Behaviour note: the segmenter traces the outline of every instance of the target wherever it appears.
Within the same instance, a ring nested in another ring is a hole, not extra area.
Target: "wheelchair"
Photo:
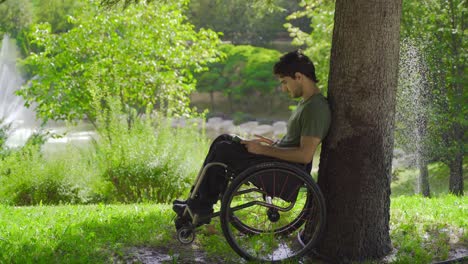
[[[221,228],[226,240],[233,250],[244,259],[249,261],[270,262],[275,263],[300,258],[316,246],[320,239],[324,230],[326,213],[324,200],[319,188],[308,173],[296,166],[283,162],[265,162],[246,169],[237,176],[228,176],[229,182],[221,196],[221,206],[219,212],[212,213],[209,218],[220,217]],[[177,238],[183,244],[193,243],[200,218],[187,206],[182,215],[176,218]],[[188,199],[194,199],[206,171],[213,166],[220,166],[229,172],[227,164],[222,163],[208,163],[200,171]]]

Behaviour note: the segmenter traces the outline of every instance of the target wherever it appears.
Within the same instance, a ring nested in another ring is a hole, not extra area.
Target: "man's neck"
[[[320,90],[314,85],[312,85],[308,87],[309,88],[303,90],[303,94],[302,96],[304,102],[313,96],[320,93]]]

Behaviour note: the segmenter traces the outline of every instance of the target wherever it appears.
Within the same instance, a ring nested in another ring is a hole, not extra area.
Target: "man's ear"
[[[296,72],[295,74],[295,78],[294,79],[298,81],[302,80],[303,76],[303,74],[299,72]]]

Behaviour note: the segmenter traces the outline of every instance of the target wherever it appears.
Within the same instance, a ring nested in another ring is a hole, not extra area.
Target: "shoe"
[[[178,204],[187,204],[187,200],[181,200],[177,199],[173,201],[173,205]]]
[[[198,210],[192,210],[192,213],[198,215],[198,220],[197,227],[202,225],[205,224],[209,224],[211,221],[211,214],[213,213],[213,209],[200,209]],[[191,222],[192,220],[189,214],[188,214],[184,216],[183,215],[187,206],[186,204],[174,204],[173,207],[173,211],[178,215],[177,219],[183,218]]]
[[[176,213],[178,217],[182,217],[187,206],[186,204],[182,204],[174,203],[172,208],[175,213]]]

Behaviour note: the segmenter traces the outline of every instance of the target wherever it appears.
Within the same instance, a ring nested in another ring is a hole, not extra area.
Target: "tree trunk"
[[[334,30],[332,44],[329,86],[329,100],[332,111],[332,123],[329,135],[324,141],[321,154],[318,184],[324,194],[327,206],[327,225],[323,239],[318,248],[319,254],[333,258],[338,262],[359,261],[383,257],[392,250],[389,232],[390,184],[393,143],[393,135],[399,55],[399,34],[402,0],[376,1],[357,0],[353,1],[337,0],[336,5]]]
[[[429,179],[429,174],[427,165],[428,165],[427,159],[423,156],[419,154],[417,163],[418,163],[419,174],[418,183],[418,193],[419,193],[425,197],[430,197],[430,190]]]
[[[455,150],[453,157],[451,157],[449,166],[450,170],[449,191],[456,195],[463,195],[464,192],[463,175],[464,138],[465,138],[464,134],[465,128],[462,123],[463,118],[458,117],[454,120],[452,124],[453,129],[451,141],[451,145],[454,146]],[[464,104],[463,97],[464,99],[463,92],[464,84],[463,80],[466,80],[465,73],[465,65],[460,53],[460,48],[463,48],[462,37],[456,34],[451,34],[451,41],[452,57],[455,65],[452,68],[452,75],[459,80],[453,81],[452,85],[454,96],[453,100],[454,116],[462,113]],[[465,29],[465,24],[462,16],[458,17],[457,14],[457,10],[454,2],[451,0],[449,2],[449,14],[451,18],[452,31],[456,29],[458,23],[461,27],[463,33]]]
[[[421,76],[421,81],[416,89],[417,89],[417,95],[415,99],[415,107],[414,111],[416,114],[416,146],[417,165],[419,170],[418,187],[418,193],[426,197],[430,197],[430,187],[429,182],[428,161],[428,130],[427,126],[428,122],[428,114],[430,105],[429,100],[429,94],[430,88],[426,74],[430,70],[426,68],[426,63],[420,54],[419,59],[419,73]]]
[[[450,170],[449,189],[450,193],[461,196],[464,194],[463,172],[463,151],[462,149],[458,149],[457,154],[456,152],[454,156],[450,162],[449,166]],[[463,146],[458,146],[459,148]]]

